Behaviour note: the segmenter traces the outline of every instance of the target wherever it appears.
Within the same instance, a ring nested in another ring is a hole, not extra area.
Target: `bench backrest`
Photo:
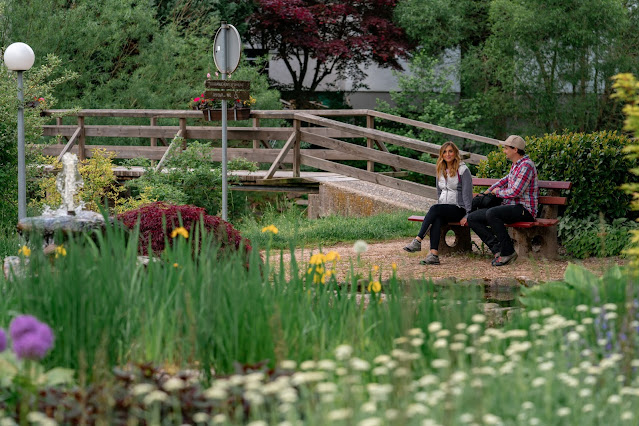
[[[549,189],[551,195],[545,196],[539,196],[539,203],[542,205],[567,205],[567,198],[558,195],[560,190],[570,190],[572,187],[572,182],[562,181],[541,181],[537,182],[540,189]],[[488,178],[480,178],[474,177],[472,180],[474,186],[490,186],[497,182],[500,179]]]
[[[540,189],[547,189],[550,195],[543,196],[539,196],[538,200],[541,208],[539,213],[538,218],[557,219],[559,206],[563,206],[567,204],[567,198],[560,195],[560,190],[570,190],[572,187],[572,182],[562,181],[539,181],[538,183]],[[472,180],[474,186],[490,186],[498,181],[500,179],[484,178],[480,178],[474,177]]]

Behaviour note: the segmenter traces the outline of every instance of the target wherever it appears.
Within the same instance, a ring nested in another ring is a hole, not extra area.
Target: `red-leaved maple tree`
[[[348,1],[322,0],[255,0],[256,9],[249,19],[249,32],[252,45],[275,53],[274,59],[282,59],[292,78],[292,85],[281,89],[291,90],[294,99],[303,103],[325,78],[332,74],[337,79],[351,78],[357,85],[366,77],[361,67],[373,63],[385,67],[401,69],[398,59],[406,56],[411,46],[403,30],[392,22],[393,11],[398,0],[354,0]]]

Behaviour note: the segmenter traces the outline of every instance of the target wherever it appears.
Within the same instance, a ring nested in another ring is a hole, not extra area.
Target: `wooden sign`
[[[205,87],[208,89],[213,89],[228,90],[230,89],[243,90],[247,91],[250,90],[250,81],[232,80],[205,80]]]
[[[248,91],[232,90],[221,90],[219,91],[205,91],[204,95],[206,99],[225,100],[237,100],[235,99],[244,100],[250,100],[250,95]]]

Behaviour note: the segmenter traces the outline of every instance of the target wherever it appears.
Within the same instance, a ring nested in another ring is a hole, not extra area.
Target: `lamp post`
[[[7,47],[4,54],[4,62],[8,69],[17,72],[19,106],[18,107],[18,219],[20,220],[26,217],[26,175],[25,152],[24,117],[24,105],[23,84],[22,75],[23,71],[29,70],[33,65],[35,60],[35,56],[31,47],[24,43],[16,42]]]

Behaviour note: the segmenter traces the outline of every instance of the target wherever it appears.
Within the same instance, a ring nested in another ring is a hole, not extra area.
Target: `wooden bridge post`
[[[150,121],[150,125],[153,127],[157,126],[157,117],[151,117]],[[150,146],[154,147],[157,146],[157,138],[153,137],[151,137],[150,140]]]
[[[252,119],[253,125],[253,127],[257,128],[258,126],[259,128],[260,119],[255,117]],[[254,139],[253,140],[253,149],[258,149],[260,144],[260,140]]]
[[[300,149],[301,141],[301,135],[300,131],[301,127],[301,121],[297,119],[293,120],[293,124],[295,135],[295,139],[293,151],[293,177],[300,177],[301,153]]]
[[[183,117],[179,119],[179,125],[181,134],[184,140],[182,144],[182,149],[185,150],[187,145],[187,133],[186,118]]]
[[[366,115],[366,120],[367,128],[370,129],[374,129],[375,127],[374,117],[370,115]],[[367,171],[374,172],[374,165],[375,165],[374,161],[368,159],[367,164]],[[372,149],[374,148],[374,141],[371,137],[367,138],[367,148]]]
[[[86,138],[85,131],[85,116],[78,116],[78,127],[80,130],[78,137],[78,156],[79,160],[86,160],[85,145]]]

